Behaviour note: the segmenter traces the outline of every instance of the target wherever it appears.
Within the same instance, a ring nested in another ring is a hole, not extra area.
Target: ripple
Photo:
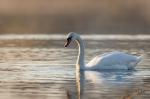
[[[63,48],[62,43],[62,39],[65,39],[65,35],[43,35],[45,36],[39,35],[25,35],[15,36],[1,35],[0,40],[16,40],[19,42],[8,42],[9,45],[11,43],[16,46],[6,46],[5,43],[1,43],[2,47],[0,49],[0,98],[5,99],[34,99],[32,98],[41,99],[67,99],[67,96],[72,97],[76,99],[79,94],[79,88],[83,99],[121,99],[125,97],[138,98],[139,96],[143,99],[146,99],[148,97],[147,93],[139,93],[139,91],[144,90],[148,90],[150,87],[149,83],[150,81],[150,51],[149,45],[148,38],[135,35],[125,36],[120,39],[131,39],[131,37],[135,36],[134,40],[137,39],[141,39],[138,41],[129,41],[127,40],[118,42],[113,39],[119,38],[120,40],[119,36],[114,37],[105,35],[104,36],[100,35],[92,35],[94,36],[88,35],[89,36],[83,35],[83,38],[89,40],[86,44],[89,46],[86,49],[86,60],[87,62],[93,57],[98,54],[103,54],[101,53],[117,50],[125,51],[126,52],[137,55],[145,55],[141,63],[137,66],[136,71],[87,71],[78,76],[76,75],[75,66],[77,51],[74,46],[67,49]],[[35,42],[32,40],[51,40],[53,39],[57,40],[55,42],[49,41],[41,47],[38,45],[44,43],[38,43],[44,41],[38,41],[32,48],[32,45],[28,46],[29,42],[24,45],[27,40],[31,40],[30,43]],[[104,41],[98,42],[103,39],[108,39],[108,41]],[[24,42],[20,42],[23,38]],[[140,38],[146,38],[146,40]],[[114,40],[113,42],[110,40]]]

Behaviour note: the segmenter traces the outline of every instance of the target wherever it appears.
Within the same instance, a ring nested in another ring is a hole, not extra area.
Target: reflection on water
[[[69,98],[72,99],[110,99],[130,99],[130,98],[133,99],[133,98],[138,99],[140,96],[142,99],[146,99],[150,97],[149,94],[149,84],[150,80],[146,85],[143,81],[143,79],[140,79],[136,76],[139,74],[143,74],[139,71],[102,71],[103,72],[97,71],[80,71],[76,70],[76,84],[77,92],[75,96],[74,93],[70,93]],[[146,73],[144,74],[149,75],[149,71],[145,71]]]
[[[141,40],[135,39],[137,40],[125,40],[125,38],[122,40],[109,39],[105,40],[94,40],[85,36],[83,36],[86,40],[86,61],[89,61],[90,59],[98,54],[103,54],[101,53],[117,50],[124,51],[133,54],[140,55],[144,55],[144,59],[142,61],[137,67],[135,71],[79,71],[75,70],[75,65],[77,53],[76,47],[72,45],[69,49],[63,48],[64,40],[56,38],[56,40],[52,39],[43,39],[45,38],[39,39],[33,38],[28,35],[28,37],[18,39],[17,35],[10,39],[0,36],[0,71],[0,98],[3,99],[131,99],[150,99],[150,66],[149,68],[150,60],[150,47],[149,49],[150,44],[148,39],[144,40],[141,36]]]

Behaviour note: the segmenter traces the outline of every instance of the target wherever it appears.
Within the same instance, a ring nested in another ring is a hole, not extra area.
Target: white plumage
[[[141,57],[139,57],[127,54],[123,52],[119,52],[115,51],[116,52],[103,53],[105,54],[99,55],[94,58],[86,65],[88,68],[95,69],[133,69],[141,59]]]
[[[66,48],[70,43],[72,41],[76,41],[78,45],[79,49],[79,51],[76,65],[78,69],[87,70],[93,70],[110,69],[123,69],[127,70],[130,69],[134,69],[135,66],[140,62],[141,58],[142,57],[135,56],[128,54],[127,54],[123,52],[117,52],[119,51],[105,53],[101,55],[99,55],[94,58],[86,65],[84,63],[84,45],[83,41],[77,33],[72,32],[68,34],[67,41],[65,45]]]

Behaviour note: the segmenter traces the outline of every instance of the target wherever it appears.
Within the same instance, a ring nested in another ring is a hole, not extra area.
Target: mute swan
[[[67,41],[64,46],[67,47],[71,42],[72,41],[76,41],[78,45],[79,49],[78,56],[76,64],[76,68],[78,69],[85,70],[94,70],[111,69],[126,69],[124,70],[134,69],[135,66],[140,62],[141,58],[142,57],[139,57],[127,54],[123,52],[119,52],[117,51],[113,52],[105,53],[101,55],[99,55],[94,58],[86,65],[85,66],[84,59],[84,45],[83,41],[80,36],[80,35],[74,32],[70,32],[67,37]]]

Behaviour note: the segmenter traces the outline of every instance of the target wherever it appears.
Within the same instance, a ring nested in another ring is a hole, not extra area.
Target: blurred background
[[[150,30],[150,10],[149,12],[150,6],[150,1],[148,0],[0,0],[0,34],[13,33],[18,33],[16,34],[24,33],[22,34],[43,33],[48,33],[46,34],[55,33],[61,33],[63,34],[71,31],[92,34],[92,33],[97,34],[149,34]]]

